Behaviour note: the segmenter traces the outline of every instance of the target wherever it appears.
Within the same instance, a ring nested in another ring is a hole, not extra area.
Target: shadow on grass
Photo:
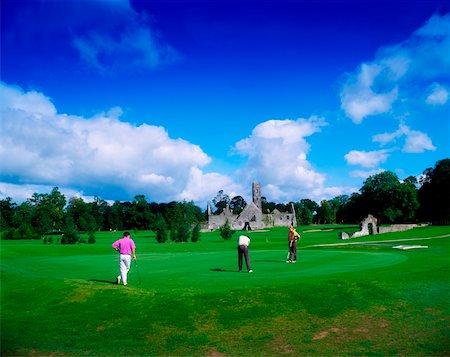
[[[88,280],[91,282],[97,282],[101,283],[110,284],[117,285],[117,283],[118,282],[114,281],[103,280],[93,279]]]
[[[216,268],[214,269],[210,269],[211,271],[220,272],[228,272],[239,273],[239,271],[237,270],[228,270],[220,268]]]
[[[281,263],[286,264],[286,260],[256,260],[260,262],[276,263]]]

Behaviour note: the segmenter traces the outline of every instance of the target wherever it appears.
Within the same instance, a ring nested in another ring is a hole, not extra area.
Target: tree
[[[230,199],[228,195],[226,194],[224,194],[223,190],[220,190],[212,201],[216,208],[215,214],[219,214],[229,205],[230,201]]]
[[[200,207],[196,206],[193,201],[188,202],[184,201],[181,204],[184,212],[185,218],[185,219],[189,225],[200,222],[205,220],[205,215],[202,211]]]
[[[284,212],[289,211],[289,205],[281,203],[279,203],[275,205],[275,209],[276,209],[281,212]]]
[[[321,200],[321,205],[317,210],[317,215],[318,223],[321,224],[330,224],[335,222],[335,212],[334,214],[333,208],[329,201],[325,200]]]
[[[265,213],[271,212],[275,209],[276,205],[276,203],[272,202],[268,202],[266,197],[262,196],[264,197],[261,197],[262,212]]]
[[[403,180],[404,183],[408,183],[413,186],[417,189],[419,184],[417,178],[413,176],[408,176],[407,178]]]
[[[418,193],[420,205],[419,217],[423,220],[443,224],[450,224],[450,206],[449,202],[450,194],[450,159],[447,158],[436,162],[434,168],[429,168],[424,171],[422,180],[420,180],[421,186]]]
[[[79,236],[78,231],[73,220],[72,216],[67,216],[66,219],[65,225],[62,238],[61,240],[61,244],[74,244],[78,242],[79,240]]]
[[[110,218],[109,216],[110,208],[107,202],[103,200],[97,196],[95,196],[94,201],[88,204],[90,213],[95,221],[95,225],[94,229],[96,230],[100,229],[105,230],[109,230],[110,226],[108,222]]]
[[[96,240],[95,236],[95,232],[94,231],[90,231],[88,234],[89,238],[88,239],[88,243],[91,244],[95,244]]]
[[[95,231],[97,227],[95,218],[91,214],[92,205],[88,204],[80,197],[71,197],[68,205],[66,211],[66,216],[70,217],[77,231]],[[67,221],[66,224],[67,227]]]
[[[156,219],[154,225],[154,229],[156,233],[156,239],[158,243],[165,243],[167,240],[167,224],[162,214],[161,213],[157,213]]]
[[[418,192],[417,187],[416,189],[417,180],[412,180],[410,176],[410,178],[404,180],[400,185],[397,198],[402,214],[402,222],[411,222],[416,221],[417,211],[419,207]]]
[[[13,226],[13,218],[15,214],[17,206],[16,204],[12,202],[12,198],[11,197],[7,197],[4,199],[0,200],[0,230],[2,231],[7,229],[8,228]]]
[[[120,204],[121,208],[123,224],[123,228],[129,230],[136,230],[138,225],[137,212],[138,214],[135,204],[132,202],[121,202]]]
[[[303,225],[309,225],[313,223],[313,218],[314,216],[317,212],[318,208],[319,207],[317,203],[309,199],[303,199],[298,203],[294,204],[294,207],[296,211],[296,215],[298,223],[298,224]]]
[[[63,224],[64,220],[64,208],[67,202],[65,196],[60,192],[58,187],[54,187],[51,192],[46,198],[51,208],[50,213],[51,213],[52,221],[53,231],[60,230]]]
[[[135,216],[133,220],[135,223],[135,228],[140,229],[148,229],[152,226],[155,219],[155,215],[151,212],[147,201],[144,195],[137,195],[133,204],[135,209],[131,211]]]
[[[111,208],[111,227],[109,227],[116,230],[123,229],[124,229],[124,224],[123,220],[124,212],[121,202],[116,200],[113,204]]]
[[[417,193],[414,186],[409,182],[400,183],[397,175],[389,171],[385,171],[369,177],[364,183],[361,189],[362,212],[365,216],[370,213],[376,216],[382,222],[392,223],[397,222],[406,222],[414,220],[415,211],[418,207]]]
[[[220,234],[221,237],[226,240],[229,240],[235,232],[236,231],[232,230],[229,222],[228,219],[226,219],[224,224],[219,228]]]
[[[50,194],[44,194],[34,193],[31,198],[27,200],[27,201],[32,208],[32,226],[40,235],[44,235],[45,233],[58,231],[62,229],[64,218],[64,207],[66,204],[65,196],[60,193],[58,187],[54,187]]]
[[[181,226],[178,237],[180,243],[181,242],[188,242],[191,236],[190,227],[189,223],[185,220]]]
[[[185,217],[182,203],[176,202],[172,202],[167,206],[166,213],[166,221],[168,222],[170,229],[170,239],[175,242],[179,242],[183,241],[184,237],[182,235],[184,231],[182,232],[185,221]]]
[[[193,242],[198,242],[200,239],[200,233],[201,227],[199,223],[197,223],[194,227],[192,231],[191,240]]]
[[[347,204],[349,199],[349,195],[340,195],[332,199],[332,206],[335,212],[335,223],[344,223],[345,220],[347,215]]]
[[[241,196],[236,196],[232,198],[229,205],[230,209],[233,213],[233,214],[238,215],[243,211],[247,204],[243,197]]]

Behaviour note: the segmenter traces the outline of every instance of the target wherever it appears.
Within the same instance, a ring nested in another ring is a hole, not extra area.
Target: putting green
[[[278,250],[257,250],[249,252],[254,273],[248,274],[244,265],[244,273],[237,272],[237,255],[235,251],[208,252],[150,253],[140,254],[137,267],[133,262],[129,277],[129,288],[149,289],[153,292],[178,291],[182,293],[200,293],[214,291],[226,291],[243,288],[273,286],[291,284],[310,277],[326,276],[341,273],[349,273],[399,264],[407,260],[407,256],[398,252],[372,252],[317,249],[319,250],[299,250],[297,264],[289,264],[285,263],[286,251]],[[33,257],[19,258],[10,263],[9,270],[32,279],[45,279],[84,282],[110,288],[118,273],[117,255],[111,255],[88,255]]]

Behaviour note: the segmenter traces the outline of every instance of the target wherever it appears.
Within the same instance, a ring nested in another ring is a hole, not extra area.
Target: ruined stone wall
[[[422,225],[414,224],[394,224],[394,225],[379,227],[379,234],[393,232],[404,231],[409,230],[414,228],[419,227],[427,226],[427,224],[420,224]]]
[[[388,226],[377,227],[377,219],[371,215],[368,215],[361,223],[361,230],[352,234],[351,235],[345,232],[340,232],[340,239],[348,239],[366,236],[373,234],[380,234],[392,232],[404,231],[412,229],[418,227],[423,226],[427,226],[427,224],[420,224],[422,225],[414,224],[396,224]],[[372,232],[369,231],[369,225],[372,225]]]
[[[253,183],[252,184],[252,201],[261,211],[262,207],[262,200],[260,184],[261,183],[255,182]]]
[[[261,192],[259,183],[255,182],[252,186],[253,202],[246,206],[239,216],[233,215],[228,206],[220,215],[213,215],[209,203],[208,206],[208,228],[211,230],[217,229],[224,225],[227,218],[232,229],[237,230],[242,230],[245,226],[247,222],[252,230],[257,229],[267,228],[275,226],[296,226],[297,224],[293,205],[291,205],[291,212],[282,212],[275,210],[271,213],[263,214],[261,209],[262,205]]]

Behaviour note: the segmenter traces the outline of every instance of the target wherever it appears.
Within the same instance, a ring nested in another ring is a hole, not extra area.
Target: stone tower
[[[253,182],[252,185],[252,195],[253,203],[260,209],[262,209],[262,205],[261,192],[260,183],[258,182]]]

